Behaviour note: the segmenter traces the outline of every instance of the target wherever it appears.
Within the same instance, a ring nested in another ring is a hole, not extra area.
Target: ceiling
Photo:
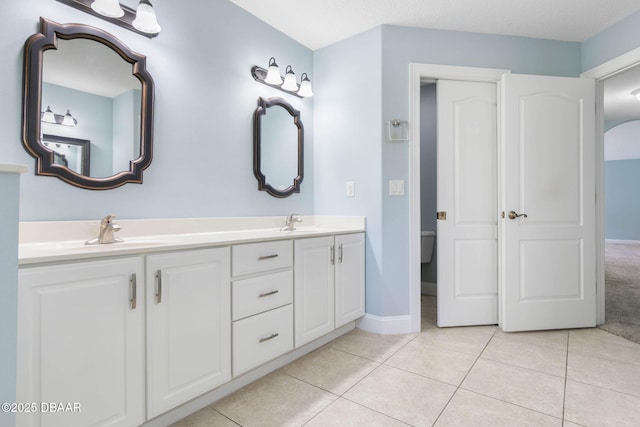
[[[557,40],[582,42],[624,18],[640,10],[640,0],[403,0],[229,0],[237,5],[312,50],[316,50],[383,24],[414,27],[519,36]],[[629,93],[640,87],[640,65],[605,81],[605,119],[610,120],[621,120],[640,117],[640,102]]]
[[[583,41],[640,9],[640,1],[635,0],[413,0],[229,0],[253,15],[314,51],[382,24],[507,35],[569,41]]]

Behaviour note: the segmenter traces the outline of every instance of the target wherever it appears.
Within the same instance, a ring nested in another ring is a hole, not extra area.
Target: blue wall
[[[583,42],[582,45],[582,71],[586,71],[634,49],[640,47],[640,11],[624,19]]]
[[[314,84],[313,52],[226,0],[198,1],[197,13],[180,1],[159,1],[154,4],[163,31],[156,39],[149,39],[52,0],[25,0],[18,2],[2,2],[3,24],[0,28],[0,97],[3,101],[3,113],[0,117],[0,163],[19,163],[29,165],[31,173],[24,175],[22,182],[20,214],[22,220],[55,220],[98,219],[108,213],[115,213],[120,219],[133,218],[279,215],[295,212],[310,215],[313,211],[313,97],[303,100],[255,82],[249,72],[253,65],[266,65],[270,56],[274,56],[283,68],[289,63],[298,74],[306,71]],[[146,55],[148,68],[155,81],[155,130],[153,162],[145,172],[143,185],[129,184],[111,191],[91,191],[73,187],[55,178],[32,175],[35,162],[21,146],[22,72],[23,44],[28,37],[39,30],[39,16],[61,23],[78,22],[99,27],[113,34],[135,51]],[[259,96],[267,97],[282,96],[300,111],[305,130],[305,176],[300,193],[285,199],[277,199],[257,190],[258,183],[253,174],[252,116]]]
[[[17,249],[18,239],[18,208],[17,203],[19,191],[19,175],[15,173],[0,172],[0,223],[0,403],[16,401],[15,387],[16,379],[17,310],[18,276],[17,267],[18,253]],[[0,411],[0,426],[14,426],[15,415],[9,412]]]
[[[630,159],[626,160],[605,161],[605,203],[606,207],[605,222],[605,237],[609,239],[632,240],[640,241],[640,192],[638,188],[640,184],[640,159]]]
[[[365,215],[367,228],[366,251],[366,311],[378,315],[385,303],[382,295],[381,266],[384,255],[380,231],[382,227],[381,201],[383,184],[381,180],[382,144],[380,134],[381,108],[381,29],[378,27],[349,39],[314,52],[315,98],[314,166],[316,178],[314,184],[314,207],[317,214]],[[348,199],[345,195],[347,181],[355,182],[355,197]]]

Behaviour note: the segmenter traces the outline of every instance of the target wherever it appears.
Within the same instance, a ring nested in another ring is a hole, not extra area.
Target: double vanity
[[[158,219],[117,221],[119,243],[85,245],[98,231],[98,221],[21,223],[19,260],[17,401],[22,402],[48,402],[80,404],[81,412],[17,414],[18,426],[76,426],[97,425],[130,426],[167,423],[214,401],[353,328],[355,320],[364,315],[364,217],[302,217],[295,230],[281,230],[283,217],[257,218]]]

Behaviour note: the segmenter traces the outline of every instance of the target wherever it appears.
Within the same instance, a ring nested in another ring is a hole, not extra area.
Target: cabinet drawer
[[[233,375],[236,376],[279,356],[293,349],[293,313],[292,304],[238,321],[233,323]]]
[[[237,276],[265,271],[292,266],[293,260],[293,245],[291,240],[235,245],[232,248],[232,275]]]
[[[293,303],[293,270],[285,271],[263,275],[246,279],[237,280],[232,283],[232,312],[233,320],[237,320],[278,307],[288,304]]]

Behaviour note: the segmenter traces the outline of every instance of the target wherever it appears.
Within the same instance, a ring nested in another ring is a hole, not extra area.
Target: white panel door
[[[438,327],[489,324],[498,324],[498,252],[497,139],[497,110],[496,106],[497,90],[496,84],[488,83],[439,80],[437,84],[437,125],[438,133],[437,210],[446,212],[446,218],[437,222],[437,248],[438,258],[437,303]]]
[[[569,328],[595,326],[596,317],[595,262],[595,122],[594,80],[584,79],[506,74],[503,79],[502,120],[503,132],[501,166],[502,206],[505,216],[501,221],[501,266],[502,270],[501,301],[502,308],[501,327],[506,331]],[[509,211],[526,216],[509,219]]]
[[[147,282],[147,413],[150,418],[214,388],[230,379],[231,375],[230,248],[218,248],[151,255],[147,256],[146,276]]]

